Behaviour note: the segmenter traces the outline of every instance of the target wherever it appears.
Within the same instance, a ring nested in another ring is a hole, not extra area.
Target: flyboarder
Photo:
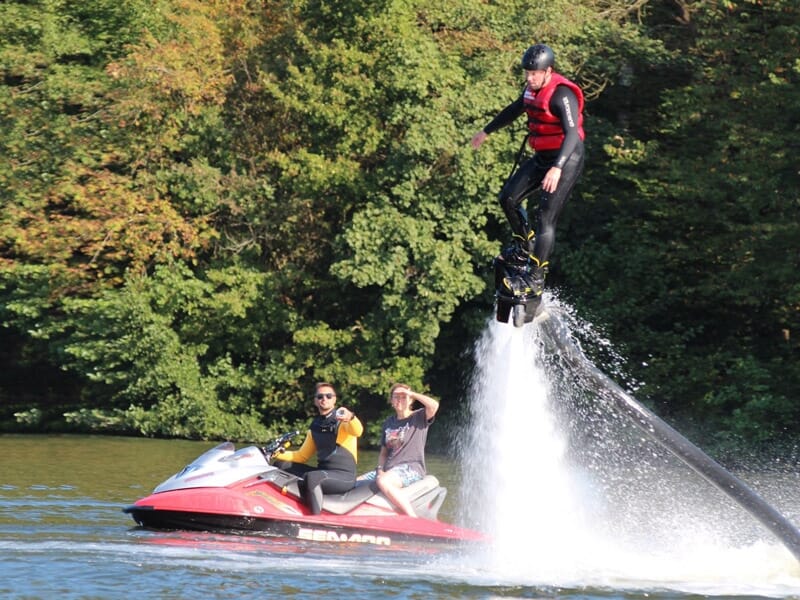
[[[521,95],[497,114],[486,126],[472,137],[471,146],[477,150],[490,134],[511,123],[525,112],[528,122],[528,143],[535,153],[521,163],[504,184],[498,198],[512,229],[512,242],[496,260],[496,266],[507,267],[500,282],[512,296],[531,295],[538,298],[542,293],[550,255],[554,246],[557,221],[584,167],[584,134],[583,123],[584,96],[578,85],[554,71],[555,57],[551,48],[543,44],[534,44],[524,52],[521,62],[526,78],[526,85]],[[521,205],[540,189],[535,229],[531,228],[527,210]]]

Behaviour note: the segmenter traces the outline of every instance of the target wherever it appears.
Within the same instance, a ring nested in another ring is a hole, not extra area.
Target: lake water
[[[800,598],[800,562],[776,539],[721,491],[708,485],[598,399],[584,396],[574,375],[546,362],[552,358],[535,327],[516,328],[489,322],[485,338],[476,346],[477,370],[470,400],[471,419],[455,441],[462,451],[455,463],[428,455],[428,467],[449,490],[440,518],[488,532],[494,541],[468,553],[401,553],[376,547],[349,547],[241,536],[144,531],[121,511],[213,445],[209,443],[94,436],[0,435],[0,599],[221,598],[475,599],[524,598],[660,600]],[[800,523],[800,474],[790,470],[747,473],[746,482],[794,523]],[[361,464],[375,465],[374,453],[360,452]]]
[[[459,596],[477,591],[463,581],[450,579],[430,556],[376,554],[374,549],[346,548],[271,541],[263,538],[193,533],[160,533],[141,530],[121,509],[152,490],[156,485],[214,444],[196,442],[89,436],[0,435],[0,582],[0,598],[233,598],[406,597]],[[459,565],[458,557],[443,558],[449,572],[456,568],[468,575],[471,568]],[[444,463],[432,457],[431,467],[441,471]]]
[[[778,546],[769,544],[729,557],[739,563],[703,579],[687,572],[687,578],[663,582],[646,572],[640,581],[619,575],[626,571],[624,565],[593,573],[591,582],[551,585],[537,577],[535,562],[529,561],[526,569],[513,572],[495,565],[497,553],[489,547],[474,555],[401,555],[361,548],[347,548],[272,541],[263,538],[190,533],[163,533],[140,530],[121,510],[213,444],[193,442],[90,436],[0,435],[0,597],[20,599],[71,598],[77,599],[148,598],[463,598],[688,599],[700,594],[725,598],[783,597],[800,598],[800,566]],[[448,462],[431,457],[429,468],[448,485]],[[457,494],[451,490],[443,516],[452,521]],[[532,557],[542,551],[535,538],[524,541]],[[751,573],[754,579],[743,578],[736,573]]]

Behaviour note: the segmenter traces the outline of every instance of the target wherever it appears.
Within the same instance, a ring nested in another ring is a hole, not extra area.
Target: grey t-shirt
[[[426,417],[425,407],[414,411],[410,416],[404,419],[399,419],[394,415],[385,420],[382,427],[382,432],[381,444],[387,448],[387,459],[384,467],[386,471],[400,464],[407,464],[422,476],[426,476],[425,455],[425,447],[427,438],[428,428],[433,419],[429,422]]]

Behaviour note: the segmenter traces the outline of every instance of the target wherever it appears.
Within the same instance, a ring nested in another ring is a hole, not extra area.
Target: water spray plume
[[[730,567],[755,554],[796,567],[786,550],[800,561],[800,534],[790,522],[746,486],[637,401],[588,360],[574,336],[575,321],[564,305],[549,297],[546,319],[518,329],[492,320],[475,348],[476,366],[470,390],[471,426],[459,445],[464,485],[462,491],[463,522],[489,532],[495,541],[484,560],[494,572],[531,573],[535,566],[536,580],[567,585],[577,577],[608,579],[623,578],[632,572],[654,581],[674,577],[707,577],[717,572],[730,579]],[[782,541],[784,548],[766,543],[756,523],[743,517],[742,507]]]

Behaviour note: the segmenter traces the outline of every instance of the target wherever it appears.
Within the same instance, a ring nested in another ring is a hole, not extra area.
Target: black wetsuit
[[[555,244],[555,233],[557,221],[583,169],[584,161],[584,144],[579,134],[577,119],[567,119],[566,104],[572,115],[579,115],[579,102],[573,91],[564,85],[559,85],[553,93],[549,104],[551,113],[559,117],[565,136],[560,149],[556,150],[539,151],[523,162],[504,184],[498,199],[514,233],[525,240],[530,229],[528,214],[521,203],[539,189],[546,172],[555,165],[563,170],[555,193],[541,192],[537,209],[534,229],[536,236],[534,253],[543,265],[548,259]],[[483,129],[489,134],[511,123],[526,112],[522,94],[517,100],[506,107]]]
[[[317,415],[312,421],[309,432],[316,448],[317,460],[317,467],[312,467],[303,463],[283,461],[275,461],[275,466],[303,478],[303,495],[313,515],[321,513],[324,493],[334,494],[347,492],[356,485],[356,460],[352,453],[337,443],[340,422],[336,418],[333,410],[327,415]]]

